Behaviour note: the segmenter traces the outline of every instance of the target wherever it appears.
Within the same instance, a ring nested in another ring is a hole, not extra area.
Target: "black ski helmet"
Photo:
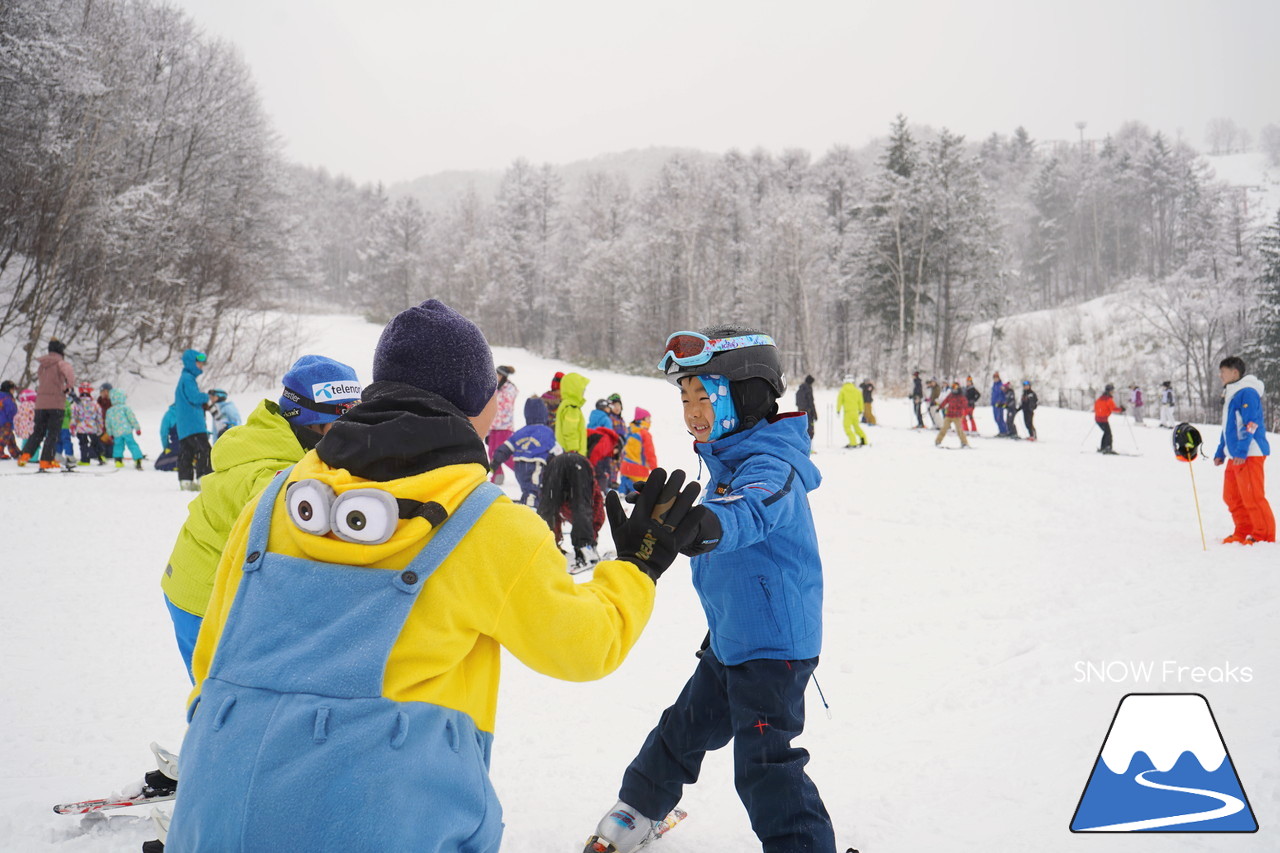
[[[666,365],[665,376],[673,385],[679,386],[681,380],[691,376],[722,375],[732,383],[750,379],[762,379],[769,385],[776,397],[780,397],[786,392],[786,381],[776,346],[763,344],[713,353],[708,361],[699,365],[683,366],[673,361]],[[726,326],[719,326],[701,329],[698,333],[711,340],[765,333],[750,329]]]
[[[1190,462],[1197,458],[1202,441],[1201,433],[1190,423],[1183,422],[1176,427],[1173,434],[1173,444],[1176,456],[1179,460]]]

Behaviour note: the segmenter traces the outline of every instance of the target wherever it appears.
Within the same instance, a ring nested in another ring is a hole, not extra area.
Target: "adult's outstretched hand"
[[[694,506],[702,488],[696,481],[685,485],[685,473],[681,470],[673,471],[669,478],[665,469],[656,468],[649,475],[630,515],[626,514],[616,491],[611,491],[606,499],[606,510],[611,527],[618,559],[631,561],[656,582],[682,549],[688,547],[697,535],[705,508]]]

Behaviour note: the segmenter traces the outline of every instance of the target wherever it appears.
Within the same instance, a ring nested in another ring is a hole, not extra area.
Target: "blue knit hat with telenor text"
[[[316,355],[302,355],[283,377],[283,390],[279,402],[282,416],[297,426],[328,423],[336,420],[359,400],[362,390],[355,370],[349,366],[328,357]]]

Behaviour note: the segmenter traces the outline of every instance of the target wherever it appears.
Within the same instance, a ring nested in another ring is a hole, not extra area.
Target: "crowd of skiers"
[[[979,433],[974,415],[983,397],[972,376],[966,376],[963,386],[958,379],[948,383],[932,378],[924,380],[916,370],[912,373],[910,399],[915,423],[912,429],[931,429],[936,433],[935,444],[940,446],[944,437],[954,428],[962,447],[969,447],[968,437]],[[1024,378],[1017,387],[994,371],[988,398],[997,438],[1037,440],[1035,413],[1039,405],[1038,395],[1030,380]],[[844,377],[836,399],[835,410],[841,417],[847,440],[846,448],[862,447],[870,444],[861,426],[877,424],[873,409],[874,383],[868,378],[859,384],[851,374]],[[1143,425],[1144,395],[1138,383],[1129,387],[1127,408],[1114,401],[1115,386],[1109,383],[1094,402],[1095,419],[1103,434],[1099,452],[1113,455],[1112,438],[1108,421],[1111,414],[1131,411],[1137,425]],[[812,439],[818,414],[813,388],[815,378],[810,374],[797,389],[795,399],[797,409],[808,414],[809,435]],[[1159,400],[1160,426],[1171,429],[1176,425],[1176,403],[1171,381],[1161,383]],[[1025,436],[1020,434],[1017,416],[1020,412]]]
[[[105,465],[110,458],[117,468],[124,467],[126,453],[138,470],[147,458],[136,439],[143,431],[124,391],[105,381],[95,389],[91,382],[77,380],[64,343],[56,338],[48,342],[48,352],[37,359],[36,388],[20,390],[12,380],[0,381],[0,460],[16,459],[19,468],[38,458],[39,471],[61,470],[72,471],[80,466]],[[179,470],[179,488],[198,491],[199,478],[210,472],[209,443],[241,421],[238,409],[222,389],[214,388],[202,393],[195,383],[207,358],[202,354],[190,349],[182,356],[183,368],[175,393],[175,400],[163,417],[159,431],[162,452],[153,464],[160,471]]]
[[[90,382],[77,382],[73,365],[65,356],[65,343],[52,338],[46,354],[38,358],[36,388],[19,389],[11,380],[0,381],[0,460],[15,459],[20,468],[37,458],[40,471],[63,469],[70,470],[95,463],[105,465],[108,458],[113,458],[116,467],[123,467],[126,449],[137,467],[141,468],[144,456],[135,439],[141,428],[124,392],[105,381],[96,390]]]
[[[572,554],[575,571],[588,568],[599,560],[597,538],[605,520],[604,495],[611,490],[632,495],[659,464],[650,431],[651,415],[645,408],[636,407],[630,420],[624,417],[623,399],[616,393],[597,400],[588,418],[582,416],[589,379],[577,373],[555,373],[546,392],[526,398],[523,406],[524,426],[517,431],[514,412],[519,393],[511,378],[516,370],[508,365],[497,366],[497,412],[487,440],[492,469],[491,482],[504,483],[503,467],[511,469],[521,490],[520,502],[535,509],[553,531],[558,547],[562,542],[562,522],[570,523]]]
[[[967,436],[978,433],[974,413],[982,395],[969,376],[963,389],[958,380],[946,385],[933,378],[924,381],[917,370],[912,375],[911,401],[915,423],[912,429],[930,429],[925,423],[926,414],[936,435],[935,443],[940,445],[946,434],[954,427],[963,447],[969,447]],[[1002,381],[998,372],[993,375],[990,399],[998,437],[1020,439],[1015,417],[1021,411],[1028,440],[1034,441],[1037,436],[1033,418],[1039,399],[1029,379],[1021,382],[1021,397],[1011,383]],[[835,410],[840,415],[847,440],[846,448],[858,448],[870,444],[861,425],[875,426],[874,401],[875,385],[869,378],[857,384],[853,374],[844,377],[837,396]],[[808,415],[809,434],[812,439],[818,414],[813,392],[814,376],[808,375],[796,392],[796,407]]]

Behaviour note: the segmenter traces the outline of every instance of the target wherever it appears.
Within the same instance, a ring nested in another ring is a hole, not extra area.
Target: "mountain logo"
[[[1133,694],[1122,697],[1072,820],[1071,832],[1163,832],[1214,833],[1257,832],[1258,825],[1208,702],[1201,694]]]

